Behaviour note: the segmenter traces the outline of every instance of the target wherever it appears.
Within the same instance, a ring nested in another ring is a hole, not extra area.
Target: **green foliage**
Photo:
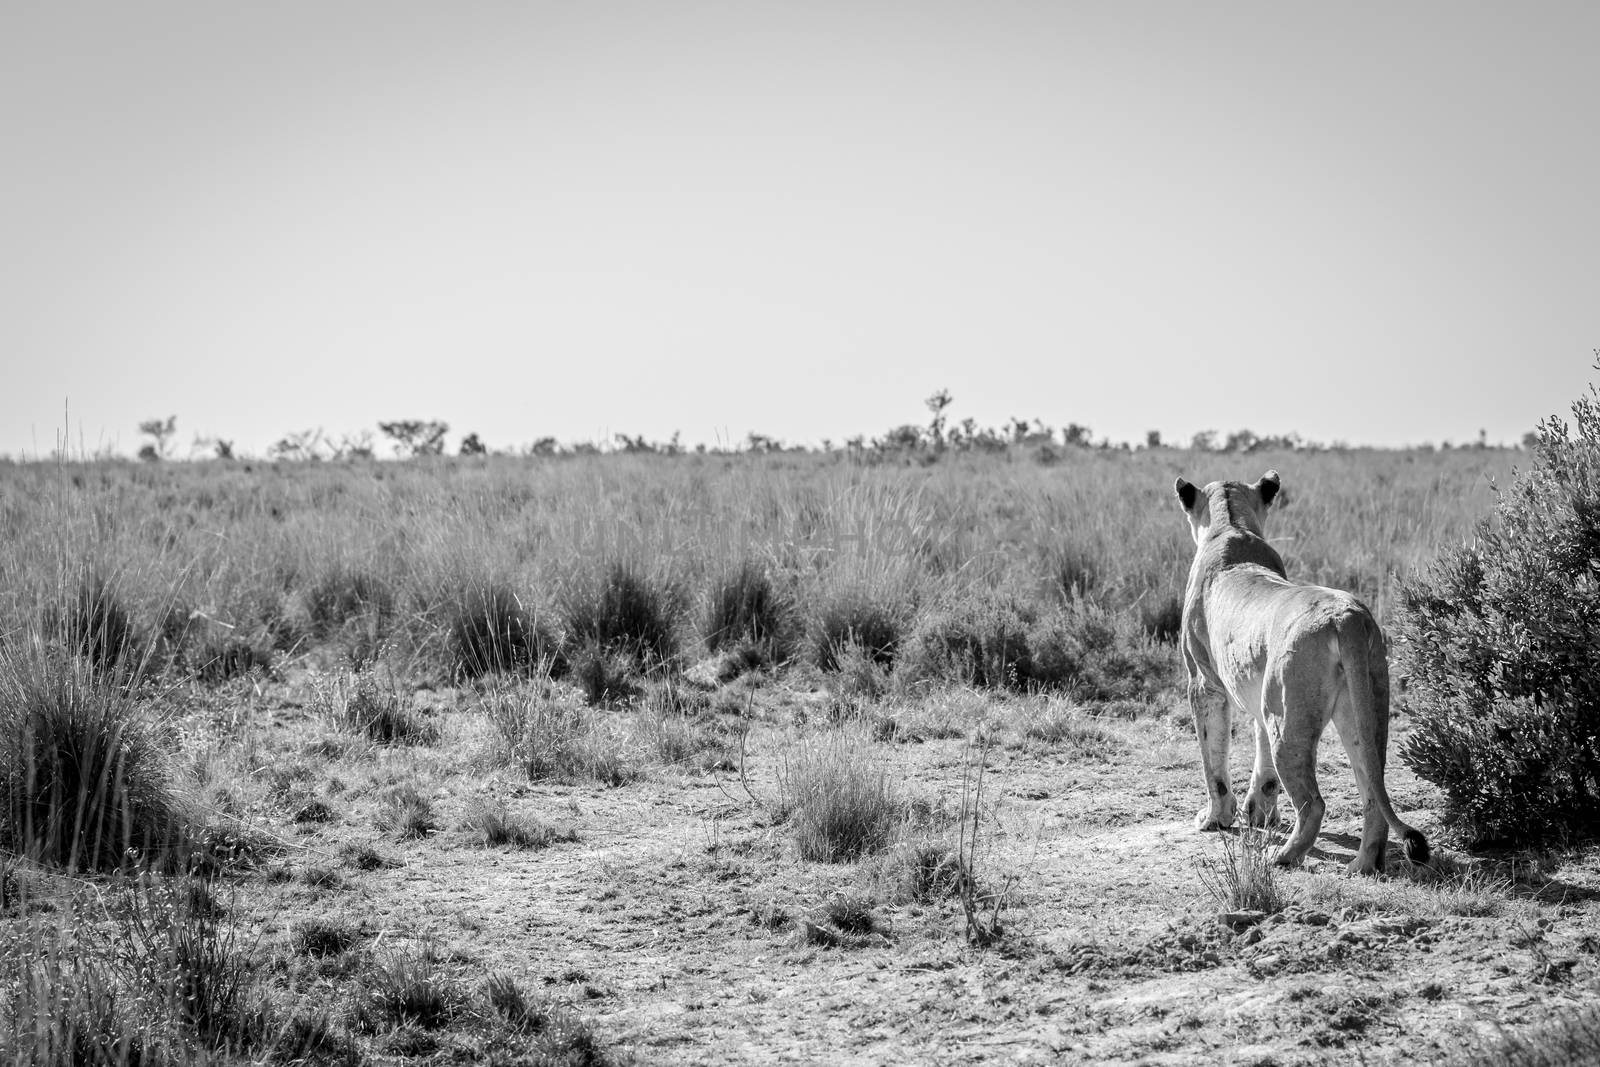
[[[1534,465],[1498,496],[1494,522],[1481,525],[1475,542],[1447,550],[1429,571],[1402,584],[1400,619],[1392,628],[1398,669],[1410,680],[1406,701],[1416,723],[1400,754],[1421,776],[1444,789],[1447,818],[1468,842],[1527,841],[1594,834],[1600,826],[1600,397],[1592,390],[1574,405],[1575,431],[1557,418],[1542,423]]]

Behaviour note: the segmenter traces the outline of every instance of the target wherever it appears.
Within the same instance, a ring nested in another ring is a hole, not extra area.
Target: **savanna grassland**
[[[1342,750],[1330,734],[1318,760],[1329,815],[1309,864],[1289,873],[1263,868],[1264,834],[1193,832],[1203,787],[1173,639],[1192,546],[1171,483],[1281,471],[1285,487],[1268,531],[1294,578],[1353,589],[1386,621],[1399,607],[1397,582],[1472,535],[1523,452],[1495,450],[1208,453],[1071,448],[1047,457],[1016,447],[931,461],[867,463],[842,454],[482,456],[389,462],[42,463],[0,466],[0,718],[6,810],[0,834],[0,1053],[14,1063],[514,1063],[1407,1062],[1471,1057],[1600,993],[1600,860],[1589,846],[1465,852],[1444,820],[1440,794],[1394,755],[1408,728],[1400,676],[1389,788],[1401,815],[1436,842],[1432,865],[1412,868],[1393,847],[1385,878],[1348,879],[1360,805]],[[1248,726],[1235,730],[1234,781],[1248,776]]]

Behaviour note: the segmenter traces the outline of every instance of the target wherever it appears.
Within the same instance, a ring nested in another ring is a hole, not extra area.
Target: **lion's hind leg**
[[[1295,812],[1295,823],[1288,840],[1274,858],[1274,863],[1281,866],[1297,866],[1313,846],[1323,820],[1325,808],[1316,777],[1316,757],[1318,745],[1326,720],[1316,704],[1315,694],[1296,693],[1286,686],[1283,675],[1267,679],[1267,686],[1276,689],[1284,708],[1283,730],[1274,751],[1276,768]]]
[[[1281,686],[1263,684],[1259,711],[1254,717],[1256,757],[1245,806],[1247,825],[1254,827],[1273,827],[1279,823],[1278,802],[1281,786],[1273,752],[1272,723],[1281,726],[1283,711]]]

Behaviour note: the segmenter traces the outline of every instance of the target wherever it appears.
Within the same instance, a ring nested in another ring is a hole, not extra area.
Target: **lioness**
[[[1280,779],[1296,811],[1295,828],[1273,862],[1286,866],[1299,863],[1314,843],[1326,809],[1314,775],[1318,741],[1331,718],[1348,754],[1365,812],[1360,847],[1347,870],[1370,875],[1383,869],[1388,828],[1395,829],[1411,862],[1426,863],[1430,849],[1424,836],[1398,818],[1383,785],[1389,720],[1389,680],[1384,636],[1368,609],[1349,592],[1289,582],[1281,557],[1264,539],[1264,515],[1281,487],[1277,471],[1268,471],[1257,483],[1212,482],[1201,491],[1180,476],[1174,485],[1197,547],[1185,591],[1181,642],[1209,802],[1197,815],[1197,829],[1218,829],[1232,824],[1237,809],[1229,778],[1230,704],[1255,716],[1256,759],[1246,802],[1246,819],[1253,826],[1274,822]]]

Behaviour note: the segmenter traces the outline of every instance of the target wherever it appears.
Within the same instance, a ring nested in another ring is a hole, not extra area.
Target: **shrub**
[[[858,738],[835,732],[800,743],[785,758],[779,772],[778,815],[788,817],[791,834],[801,859],[828,862],[850,860],[888,848],[905,817],[906,808],[884,769],[872,761],[869,750]]]
[[[167,764],[153,726],[121,687],[107,683],[84,664],[13,646],[0,652],[0,839],[5,848],[69,869],[114,869],[123,866],[130,852],[147,856],[181,842],[188,822],[170,783]]]
[[[706,646],[711,652],[734,651],[746,655],[751,647],[766,650],[768,659],[780,661],[789,656],[792,626],[790,605],[775,588],[767,570],[750,560],[745,560],[736,568],[719,579],[710,594],[705,615],[704,630]]]
[[[1405,703],[1414,717],[1414,728],[1399,753],[1418,775],[1444,790],[1447,820],[1468,843],[1547,840],[1565,835],[1593,836],[1600,827],[1600,396],[1591,385],[1590,395],[1575,403],[1576,433],[1553,417],[1541,424],[1533,468],[1518,474],[1496,502],[1494,523],[1480,526],[1475,542],[1447,550],[1429,571],[1402,584],[1400,617],[1394,627],[1397,669],[1410,679]]]
[[[1035,615],[1028,606],[1004,595],[985,595],[966,599],[946,609],[929,613],[918,620],[897,665],[897,671],[909,681],[937,680],[982,687],[1021,689],[1033,678],[1033,664],[1027,636]]]
[[[622,704],[639,694],[639,687],[633,680],[633,662],[628,655],[610,649],[596,642],[591,642],[573,654],[570,680],[576,684],[589,704],[599,706]]]
[[[565,592],[563,613],[570,638],[580,644],[595,644],[607,650],[627,653],[646,663],[659,663],[670,659],[678,651],[675,618],[677,595],[668,585],[654,581],[639,568],[617,561],[604,568],[581,574]]]
[[[559,672],[559,645],[549,628],[538,619],[509,588],[496,584],[471,584],[459,590],[445,605],[447,642],[457,673],[470,678],[494,672],[531,673],[543,667]]]
[[[1087,700],[1108,701],[1149,697],[1170,683],[1175,667],[1171,651],[1160,647],[1143,634],[1131,618],[1112,613],[1088,601],[1078,600],[1037,621],[1029,632],[1028,641],[1031,657],[1031,682],[1041,687],[1061,689]]]

